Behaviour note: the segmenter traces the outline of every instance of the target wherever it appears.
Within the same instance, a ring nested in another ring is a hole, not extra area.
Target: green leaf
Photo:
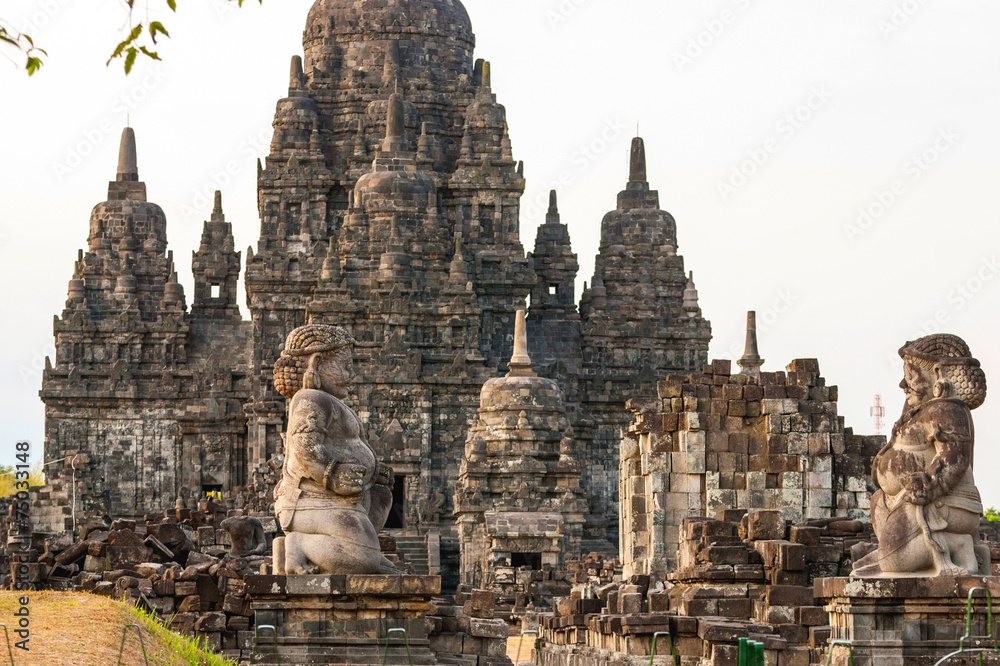
[[[142,33],[143,26],[140,22],[131,32],[128,38],[120,43],[116,48],[112,55],[108,60],[106,64],[110,64],[111,61],[121,56],[126,50]],[[129,50],[136,50],[133,48]]]
[[[148,57],[152,59],[157,61],[161,60],[157,52],[150,51],[150,50],[143,46],[138,47],[142,53]]]
[[[157,33],[162,34],[169,38],[169,33],[161,23],[157,21],[152,21],[149,26],[149,32],[151,37],[154,44],[157,43]]]
[[[28,57],[27,59],[26,68],[28,75],[31,76],[35,74],[41,67],[43,63],[39,58],[35,57]]]
[[[125,65],[124,67],[126,75],[130,73],[133,66],[135,62],[138,52],[136,48],[130,46],[126,53]]]
[[[167,0],[167,4],[170,9],[175,12],[176,12],[176,0]]]

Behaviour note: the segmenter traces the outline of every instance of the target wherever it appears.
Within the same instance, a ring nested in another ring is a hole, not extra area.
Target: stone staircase
[[[405,556],[405,560],[413,566],[416,575],[428,575],[429,571],[428,549],[426,536],[395,534],[397,550]]]

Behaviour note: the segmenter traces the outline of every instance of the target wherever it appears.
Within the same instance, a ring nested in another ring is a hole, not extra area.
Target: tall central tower
[[[434,491],[457,477],[468,420],[475,412],[481,387],[511,355],[514,317],[535,282],[519,238],[519,200],[525,186],[521,171],[513,159],[504,110],[491,91],[489,63],[473,61],[474,38],[468,14],[459,0],[318,0],[310,12],[303,40],[305,58],[293,57],[288,96],[277,103],[271,152],[259,175],[260,240],[248,257],[246,283],[254,333],[248,458],[258,465],[280,451],[285,407],[271,383],[272,368],[289,331],[309,321],[343,325],[357,338],[356,359],[360,376],[354,400],[372,438],[374,447],[395,467],[404,528],[433,522],[452,510],[433,501]],[[404,431],[383,436],[395,419]]]

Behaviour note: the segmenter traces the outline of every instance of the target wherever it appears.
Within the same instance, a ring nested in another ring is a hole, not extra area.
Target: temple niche
[[[577,446],[567,415],[559,383],[536,376],[528,352],[528,338],[523,310],[516,320],[514,351],[506,377],[490,379],[482,389],[479,411],[469,430],[455,497],[455,511],[462,546],[461,575],[462,584],[483,586],[503,593],[516,582],[516,569],[561,568],[567,559],[580,559],[582,531],[587,505],[580,483],[581,466],[577,456]]]

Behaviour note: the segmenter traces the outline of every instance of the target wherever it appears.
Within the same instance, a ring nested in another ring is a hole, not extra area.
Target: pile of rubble
[[[541,616],[544,662],[549,666],[623,664],[638,656],[648,661],[654,633],[669,632],[671,637],[657,645],[658,661],[672,664],[675,655],[681,666],[710,663],[714,666],[736,666],[738,638],[744,637],[764,643],[769,662],[783,666],[804,666],[817,662],[830,634],[826,612],[815,602],[812,584],[818,578],[850,574],[853,547],[872,539],[868,525],[849,519],[822,519],[791,526],[778,511],[723,511],[721,519],[691,518],[682,521],[678,568],[659,581],[647,575],[633,575],[623,584],[577,584],[568,598],[556,599],[552,613]]]
[[[533,617],[535,611],[550,608],[554,598],[569,596],[574,584],[596,581],[605,584],[621,579],[622,568],[619,560],[594,552],[581,559],[567,559],[562,570],[546,564],[539,570],[528,567],[494,567],[488,589],[495,594],[496,617],[508,620],[522,620]]]
[[[116,520],[111,525],[99,524],[83,528],[79,540],[72,542],[67,535],[54,536],[37,533],[33,536],[29,580],[38,588],[85,591],[100,595],[124,599],[156,612],[169,621],[172,629],[201,638],[212,650],[236,650],[253,644],[252,617],[243,583],[244,576],[265,571],[271,562],[265,553],[278,529],[276,522],[272,517],[252,518],[213,502],[201,502],[197,510],[175,509],[159,515],[147,515],[143,524],[130,520]],[[238,537],[248,536],[256,547],[249,550],[243,542],[233,547],[231,533]]]
[[[427,617],[430,646],[440,664],[460,666],[510,666],[510,661],[506,655],[509,630],[508,624],[502,619],[495,619],[497,598],[493,592],[460,587],[454,596],[436,597],[430,606]]]

